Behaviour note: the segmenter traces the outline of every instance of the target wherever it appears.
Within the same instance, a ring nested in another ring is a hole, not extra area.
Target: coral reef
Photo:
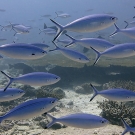
[[[27,97],[32,97],[32,96],[36,97],[36,89],[35,88],[30,86],[31,85],[22,85],[18,87],[20,88],[18,89],[21,89],[25,91],[25,92],[24,96]]]
[[[135,82],[134,82],[130,80],[128,81],[124,81],[118,80],[116,81],[111,81],[103,85],[103,89],[117,88],[122,88],[130,90],[135,91]]]
[[[36,94],[37,98],[46,97],[54,97],[58,99],[61,99],[65,97],[65,93],[61,88],[57,87],[53,89],[47,86],[44,86],[42,87],[36,91]]]
[[[123,125],[120,118],[123,117],[126,121],[126,123],[132,127],[135,127],[135,108],[133,102],[130,102],[133,104],[127,105],[128,104],[112,101],[105,100],[102,102],[96,102],[100,105],[98,107],[103,110],[102,111],[101,115],[105,118],[108,119],[111,123],[112,124],[120,125],[124,126]],[[130,134],[134,135],[135,134],[131,132]]]

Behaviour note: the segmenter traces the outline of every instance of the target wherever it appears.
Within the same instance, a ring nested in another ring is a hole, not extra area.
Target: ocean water
[[[134,0],[85,0],[18,0],[0,0],[0,24],[1,28],[0,35],[0,45],[9,44],[14,42],[17,43],[44,43],[50,46],[47,51],[47,55],[41,58],[33,60],[27,60],[15,59],[2,55],[3,57],[0,61],[0,70],[3,71],[12,77],[16,77],[33,72],[48,72],[60,76],[61,80],[54,84],[47,86],[29,86],[24,84],[14,83],[10,86],[20,88],[27,92],[24,96],[13,101],[2,102],[1,107],[0,114],[3,115],[16,106],[28,100],[41,97],[46,97],[40,91],[47,92],[46,96],[54,96],[59,97],[62,93],[61,91],[65,92],[65,96],[58,102],[60,102],[56,108],[49,113],[56,117],[64,116],[68,114],[80,112],[101,115],[102,110],[98,108],[97,100],[103,102],[103,97],[100,97],[91,102],[88,101],[92,95],[92,88],[87,84],[92,83],[98,90],[103,90],[105,85],[111,82],[121,81],[118,87],[122,87],[125,80],[127,84],[126,87],[134,89],[128,81],[135,81],[134,71],[135,59],[134,61],[135,56],[124,58],[115,59],[107,57],[101,57],[96,65],[94,67],[93,64],[97,54],[91,49],[87,49],[78,44],[69,48],[82,53],[90,59],[90,62],[86,63],[82,63],[74,61],[66,57],[59,51],[54,51],[50,52],[48,51],[56,48],[52,42],[55,36],[54,34],[38,33],[44,29],[44,23],[47,27],[56,26],[50,20],[51,18],[63,26],[75,20],[84,16],[96,14],[108,14],[117,17],[118,19],[116,23],[120,29],[124,29],[126,25],[125,21],[129,22],[134,21],[135,11],[135,4]],[[69,135],[75,132],[67,132],[75,130],[66,126],[67,130],[63,127],[59,128],[59,125],[47,131],[43,130],[47,122],[45,115],[41,116],[35,116],[37,117],[24,120],[16,121],[12,124],[7,120],[8,127],[0,129],[0,135],[20,134],[24,135],[26,134],[30,135],[35,134],[37,135],[45,133],[49,135],[67,134]],[[115,28],[113,25],[105,29],[95,32],[83,33],[67,31],[67,34],[77,39],[84,38],[102,38],[115,45],[125,43],[134,43],[135,39],[129,37],[121,33],[119,33],[110,38],[109,35],[114,32]],[[11,23],[20,24],[32,27],[27,34],[18,34],[14,35],[15,31],[11,28],[3,27]],[[0,88],[3,89],[6,85],[8,80],[5,76],[1,74],[0,79]],[[90,133],[90,134],[94,134],[94,130],[87,130],[79,129],[78,134],[83,135]],[[70,15],[70,17],[56,17],[56,12],[60,15],[65,13]],[[116,132],[113,129],[111,131],[107,131],[103,134],[107,135]],[[64,40],[69,38],[63,34],[58,39]],[[116,134],[120,134],[125,130],[122,128]],[[59,93],[52,93],[52,91],[57,88]],[[57,43],[58,46],[64,47],[63,43]],[[135,26],[129,24],[128,28]],[[108,89],[113,85],[109,85]],[[102,126],[98,131],[102,130]],[[100,135],[100,132],[96,133]],[[90,88],[90,92],[88,92]]]

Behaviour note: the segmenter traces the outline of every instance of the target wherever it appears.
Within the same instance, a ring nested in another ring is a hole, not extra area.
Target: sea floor
[[[67,127],[59,129],[51,129],[53,128],[47,129],[42,129],[44,128],[40,126],[32,119],[29,120],[14,122],[14,125],[10,130],[1,132],[0,135],[121,135],[121,134],[124,130],[125,129],[120,126],[110,124],[104,127],[92,129],[82,129],[71,127]],[[98,115],[100,115],[101,111],[100,107],[99,109],[98,106],[97,101],[103,101],[104,99],[103,97],[99,96],[95,97],[95,99],[91,102],[89,102],[90,98],[93,95],[91,94],[86,95],[84,94],[78,94],[74,92],[74,91],[70,89],[66,89],[65,92],[66,96],[65,98],[60,100],[60,104],[61,102],[63,106],[64,107],[56,106],[56,111],[51,112],[50,114],[57,118],[57,117],[64,116],[68,114],[76,113],[79,112],[83,112]],[[37,119],[37,123],[38,122],[45,118],[43,117],[38,117]],[[129,135],[129,133],[126,134]],[[18,124],[19,123],[21,124]]]

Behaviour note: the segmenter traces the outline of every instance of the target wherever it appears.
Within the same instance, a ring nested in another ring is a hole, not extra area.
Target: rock
[[[44,127],[48,124],[48,120],[44,119],[40,121],[39,124],[42,128],[46,128]]]
[[[53,124],[50,128],[55,130],[63,128],[66,128],[66,126],[59,123],[54,123],[56,124]]]
[[[73,105],[73,101],[70,101],[66,104],[69,105]]]
[[[44,118],[41,116],[39,116],[33,119],[35,121],[40,121]]]
[[[33,96],[36,96],[36,92],[35,88],[30,86],[31,85],[22,85],[18,87],[26,92],[24,95],[25,96],[29,96],[27,97],[31,96],[29,97]]]
[[[84,89],[80,86],[76,86],[78,87],[74,87],[76,88],[74,89],[76,93],[79,93],[84,94]]]
[[[59,87],[57,87],[52,90],[53,94],[60,95],[61,97],[65,97],[65,92]]]
[[[29,130],[29,127],[27,126],[18,126],[17,129],[19,131],[24,131]]]
[[[31,124],[29,122],[25,121],[18,121],[16,124],[20,126],[29,126]]]
[[[30,130],[26,132],[26,135],[41,135],[41,134],[43,131],[43,129],[32,129],[34,130]]]

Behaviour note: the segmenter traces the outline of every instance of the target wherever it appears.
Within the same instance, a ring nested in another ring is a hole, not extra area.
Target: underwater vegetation
[[[101,112],[102,117],[106,118],[107,119],[113,124],[120,125],[122,125],[121,120],[120,118],[122,117],[128,120],[130,120],[130,123],[129,123],[133,128],[135,125],[135,109],[134,104],[133,102],[128,105],[126,102],[126,104],[124,103],[113,101],[104,100],[103,102],[98,102],[98,101],[96,102],[100,105],[98,106],[101,110],[102,108],[102,114]]]
[[[65,97],[65,92],[59,87],[57,87],[53,89],[46,86],[44,86],[40,88],[36,91],[36,94],[37,98],[44,97],[53,97],[59,99],[61,99]]]
[[[124,102],[119,102],[107,100],[102,101],[104,102],[98,102],[97,100],[98,106],[101,110],[102,109],[101,115],[103,115],[101,116],[107,119],[113,124],[119,125],[123,125],[120,118],[121,118],[121,117],[125,119],[128,124],[132,127],[135,127],[135,110],[134,101]],[[135,91],[135,82],[131,81],[132,80],[128,81],[116,80],[118,81],[110,81],[110,82],[103,85],[103,88],[120,88],[129,89],[133,91]]]

